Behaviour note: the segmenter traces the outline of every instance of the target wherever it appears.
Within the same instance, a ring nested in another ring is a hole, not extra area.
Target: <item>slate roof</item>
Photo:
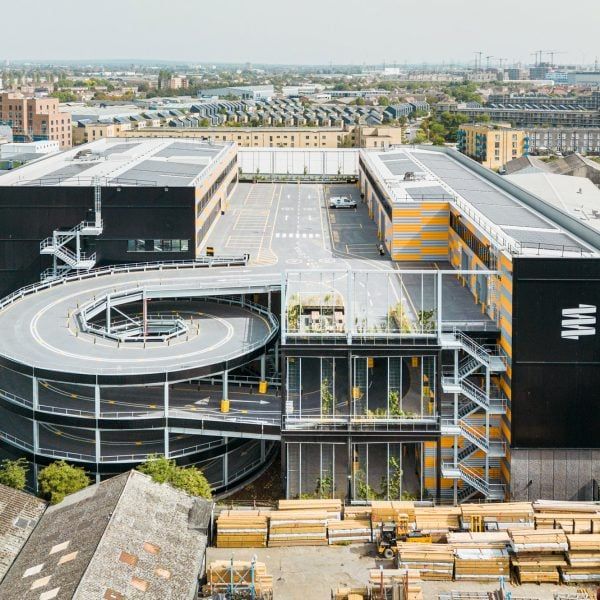
[[[58,505],[49,507],[0,585],[0,598],[18,598],[22,600],[126,600],[185,600],[194,598],[207,542],[205,532],[213,503],[192,497],[168,485],[155,483],[147,476],[135,471],[130,471],[71,495]]]
[[[13,489],[0,483],[0,581],[6,573],[42,515],[47,506],[45,502],[28,493]]]

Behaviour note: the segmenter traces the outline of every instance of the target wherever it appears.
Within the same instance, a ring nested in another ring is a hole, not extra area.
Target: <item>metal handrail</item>
[[[23,449],[30,451],[34,451],[33,445],[13,435],[0,430],[0,439],[4,439],[6,441]]]
[[[34,405],[32,401],[12,393],[2,389],[0,389],[0,397],[6,400],[15,404],[25,406],[30,408]]]
[[[243,266],[247,264],[248,255],[242,256],[202,257],[192,260],[131,263],[124,265],[102,267],[72,274],[50,281],[40,282],[22,287],[0,300],[0,310],[25,296],[69,282],[91,279],[101,276],[114,274],[150,271],[174,270],[190,268],[204,268],[218,266]]]
[[[85,462],[95,462],[96,460],[95,455],[91,455],[80,453],[47,449],[39,447],[35,453],[46,456],[56,457]]]
[[[468,439],[473,443],[479,446],[487,452],[489,451],[489,441],[473,427],[466,423],[463,419],[458,420],[458,424],[464,437]]]
[[[176,450],[169,450],[169,458],[174,458],[209,449],[226,445],[228,443],[221,438],[220,439],[202,444],[197,445]]]

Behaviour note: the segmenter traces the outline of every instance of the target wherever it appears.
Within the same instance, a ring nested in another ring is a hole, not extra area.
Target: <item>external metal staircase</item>
[[[453,459],[442,463],[442,477],[455,480],[455,500],[463,501],[479,493],[489,500],[499,500],[505,497],[505,487],[500,481],[491,481],[489,464],[491,458],[505,457],[506,447],[504,441],[490,438],[490,416],[506,414],[507,400],[501,389],[492,383],[491,377],[507,370],[504,358],[497,349],[483,346],[461,331],[455,330],[441,335],[442,349],[453,351],[453,364],[445,365],[442,380],[442,391],[454,398],[453,403],[445,402],[446,418],[442,419],[441,434],[454,437]],[[483,468],[481,458],[473,459],[477,451],[484,454]],[[463,484],[459,489],[458,480]]]
[[[72,270],[88,270],[94,267],[96,263],[96,253],[87,254],[82,251],[82,238],[91,236],[96,237],[103,233],[103,224],[101,216],[101,188],[97,179],[94,183],[94,221],[83,221],[69,230],[54,230],[52,236],[45,239],[40,243],[40,254],[53,256],[53,265],[41,273],[41,280],[44,281],[58,278],[63,276]],[[70,248],[73,241],[75,249]]]

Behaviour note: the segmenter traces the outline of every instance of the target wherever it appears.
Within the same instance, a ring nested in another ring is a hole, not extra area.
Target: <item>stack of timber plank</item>
[[[421,579],[426,580],[431,580],[448,581],[452,580],[454,567],[454,556],[452,547],[446,544],[431,544],[409,543],[398,543],[398,568],[419,571]]]
[[[436,506],[438,507],[417,507],[414,509],[415,515],[415,525],[416,529],[426,533],[439,534],[444,534],[451,530],[456,530],[460,528],[461,507]]]
[[[333,592],[332,597],[333,600],[367,600],[369,597],[369,593],[367,588],[356,588],[340,587],[335,591]]]
[[[261,562],[255,562],[253,566],[250,561],[238,561],[220,560],[209,563],[207,570],[207,586],[211,594],[228,592],[232,586],[240,592],[253,584],[257,598],[272,596],[273,584],[273,577],[267,573],[266,565]]]
[[[497,580],[501,576],[508,577],[510,573],[510,559],[508,551],[504,549],[494,548],[476,548],[461,547],[454,549],[455,561],[455,580]]]
[[[600,507],[598,504],[581,502],[567,502],[540,500],[533,504],[535,511],[535,522],[538,528],[561,528],[570,533],[600,533]]]
[[[224,548],[266,547],[267,543],[269,510],[227,510],[220,513],[217,519],[217,536],[216,543],[217,547]]]
[[[515,555],[512,560],[513,567],[520,583],[559,583],[559,568],[566,567],[565,553],[568,549],[568,541],[564,531],[557,529],[510,529],[509,533],[511,540],[511,548]]]
[[[369,585],[371,592],[371,598],[374,600],[386,600],[390,598],[399,598],[399,600],[423,600],[423,594],[421,586],[421,579],[418,571],[401,569],[371,569],[369,572]]]
[[[415,522],[415,507],[413,501],[371,501],[371,517],[374,525],[387,522],[396,522],[403,518],[407,518],[410,524]]]
[[[488,503],[484,504],[466,503],[461,505],[461,515],[462,527],[465,529],[470,529],[471,523],[471,517],[480,517],[483,521],[485,529],[502,530],[513,529],[519,527],[531,528],[534,522],[534,511],[531,503],[527,502],[511,502],[507,503]]]
[[[327,526],[330,521],[339,520],[332,517],[330,513],[324,510],[280,510],[271,512],[268,547],[285,546],[299,546],[328,545]]]
[[[328,540],[329,544],[363,543],[372,541],[372,531],[370,520],[347,519],[340,521],[332,521],[328,522],[327,530]]]
[[[567,559],[568,565],[560,568],[561,576],[564,583],[577,582],[600,582],[600,534],[571,534],[567,536],[569,548],[567,555]]]
[[[293,511],[301,510],[308,511],[324,511],[328,512],[331,519],[341,519],[342,507],[342,503],[340,499],[310,499],[288,500],[282,499],[278,501],[278,511],[284,511],[288,510]]]
[[[355,520],[368,521],[371,519],[372,511],[372,507],[365,505],[356,505],[354,506],[350,505],[348,506],[344,506],[343,511],[343,516],[344,520]]]
[[[508,550],[510,543],[510,537],[507,531],[493,531],[491,532],[451,532],[447,534],[447,541],[453,548],[458,549],[470,548],[473,549],[493,549]]]
[[[454,549],[455,561],[455,580],[496,580],[501,576],[508,577],[510,573],[510,560],[508,549],[510,538],[506,531],[495,531],[493,532],[468,532],[448,533],[447,538],[448,544]]]

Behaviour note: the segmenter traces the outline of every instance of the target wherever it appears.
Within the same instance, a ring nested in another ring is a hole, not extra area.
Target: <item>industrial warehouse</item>
[[[126,470],[157,453],[201,467],[216,492],[226,492],[247,482],[267,466],[279,448],[287,498],[313,493],[351,501],[410,498],[444,502],[548,498],[578,500],[598,499],[600,456],[597,431],[600,351],[595,323],[600,296],[600,235],[591,227],[452,150],[428,146],[369,150],[240,150],[233,144],[166,138],[105,139],[38,161],[0,177],[0,269],[0,442],[7,455],[25,455],[38,467],[61,457],[82,465],[99,479]],[[331,198],[356,199],[356,209],[332,209]]]

